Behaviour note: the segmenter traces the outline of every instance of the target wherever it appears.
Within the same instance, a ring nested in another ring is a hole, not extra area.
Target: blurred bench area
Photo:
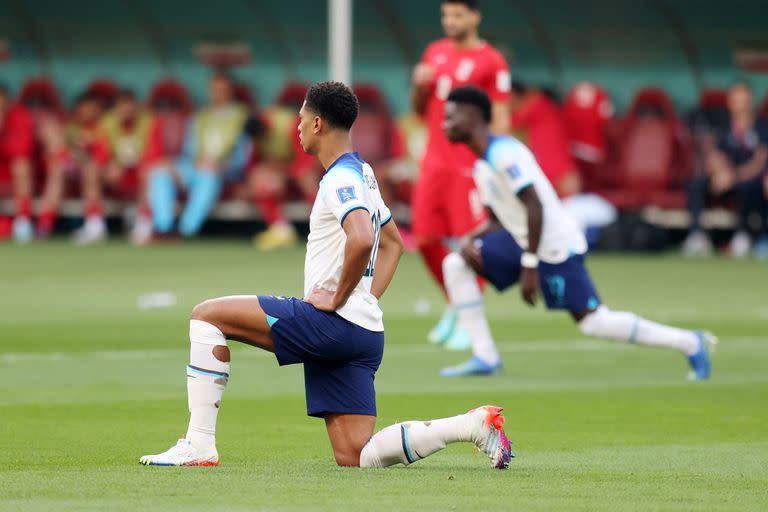
[[[327,78],[327,6],[325,1],[221,0],[215,3],[88,0],[70,2],[8,0],[0,5],[0,237],[25,242],[73,229],[76,243],[92,243],[125,230],[136,244],[177,232],[166,221],[177,216],[181,236],[232,229],[255,235],[254,243],[267,251],[295,241],[297,224],[305,224],[322,169],[301,151],[296,134],[297,112],[309,83]],[[749,101],[755,120],[768,118],[768,33],[765,29],[765,3],[759,0],[724,3],[675,0],[632,2],[548,0],[543,2],[484,0],[482,34],[507,56],[514,80],[511,124],[516,135],[530,145],[563,198],[594,194],[611,204],[619,215],[592,240],[606,249],[663,249],[684,241],[689,255],[708,254],[717,243],[731,241],[731,251],[740,251],[734,231],[754,242],[766,235],[768,184],[761,125],[757,121],[754,135],[733,135],[734,101]],[[377,169],[383,194],[404,227],[408,225],[410,192],[426,137],[424,125],[409,111],[410,75],[427,43],[441,37],[438,2],[355,0],[352,70],[362,112],[352,134],[360,154]],[[747,160],[732,163],[733,169],[749,163],[750,174],[727,184],[717,159],[730,137],[750,151]],[[749,99],[731,97],[736,82],[748,88]],[[215,169],[221,180],[207,183],[201,169]],[[181,199],[200,208],[172,205]],[[168,213],[156,205],[172,202]]]

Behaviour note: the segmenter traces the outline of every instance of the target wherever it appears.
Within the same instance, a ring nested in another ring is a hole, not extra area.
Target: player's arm
[[[371,252],[375,242],[375,236],[369,212],[361,207],[348,212],[343,221],[342,227],[346,235],[344,258],[338,285],[336,291],[317,289],[312,291],[306,300],[318,309],[325,311],[335,311],[344,305],[361,279],[370,260]]]
[[[468,265],[479,275],[484,275],[482,257],[476,241],[489,233],[503,228],[500,222],[491,208],[486,206],[487,219],[479,226],[459,241],[459,253]]]
[[[492,133],[499,134],[507,134],[510,130],[510,110],[508,101],[494,101],[492,104],[492,115],[490,128]]]
[[[394,220],[391,220],[383,225],[381,232],[374,276],[371,286],[371,293],[379,300],[390,284],[399,262],[404,249],[404,245]]]
[[[428,101],[431,91],[431,85],[434,79],[434,69],[428,64],[421,62],[414,69],[412,77],[413,86],[411,96],[411,105],[413,111],[420,115],[425,115]]]
[[[526,208],[528,229],[528,247],[521,260],[522,271],[521,276],[521,291],[524,301],[531,305],[535,305],[539,287],[538,264],[538,252],[543,226],[543,209],[539,198],[533,186],[529,185],[518,192],[518,197]]]
[[[736,176],[738,181],[743,182],[754,178],[762,174],[768,161],[768,149],[764,144],[760,144],[755,150],[751,159],[741,166],[736,167]]]

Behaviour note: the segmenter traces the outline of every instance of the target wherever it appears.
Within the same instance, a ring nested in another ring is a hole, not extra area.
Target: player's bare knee
[[[196,305],[193,309],[191,315],[191,319],[205,321],[210,322],[214,315],[216,307],[214,301],[210,299]]]
[[[354,453],[350,451],[334,451],[334,454],[337,465],[341,467],[360,467],[360,453],[358,452]]]

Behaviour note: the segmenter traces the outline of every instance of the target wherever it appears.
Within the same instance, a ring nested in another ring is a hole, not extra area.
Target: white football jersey
[[[370,293],[373,279],[380,235],[382,226],[391,220],[391,213],[381,198],[373,170],[369,164],[360,159],[358,153],[345,153],[328,168],[320,183],[319,190],[310,215],[310,232],[308,237],[305,270],[304,292],[306,297],[313,289],[320,288],[332,291],[337,290],[344,260],[346,236],[342,226],[345,218],[350,212],[360,209],[367,211],[373,224],[375,241],[369,264],[346,304],[336,311],[340,316],[366,329],[373,331],[383,331],[382,312],[379,307],[377,298]]]
[[[527,210],[517,194],[527,187],[533,186],[542,205],[543,215],[543,227],[538,252],[538,256],[541,261],[554,264],[563,262],[573,254],[584,254],[587,249],[587,243],[583,234],[577,223],[566,211],[553,188],[530,151],[524,144],[510,136],[492,136],[485,155],[475,163],[474,177],[481,199],[486,206],[490,207],[505,229],[509,231],[518,244],[525,250],[528,246]]]

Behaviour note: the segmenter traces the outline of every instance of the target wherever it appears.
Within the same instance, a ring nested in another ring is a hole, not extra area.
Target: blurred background
[[[57,235],[72,236],[75,243],[88,244],[123,235],[136,244],[180,237],[222,234],[253,238],[258,249],[269,250],[294,245],[304,231],[321,170],[313,158],[302,154],[295,132],[296,113],[309,83],[331,77],[353,82],[363,107],[353,137],[362,157],[374,164],[382,188],[407,236],[413,180],[417,178],[427,131],[420,118],[410,112],[411,73],[428,43],[442,37],[438,1],[374,0],[293,1],[221,0],[212,5],[175,1],[118,0],[62,2],[9,0],[0,5],[0,237],[24,243]],[[504,54],[512,71],[511,127],[532,148],[555,186],[580,217],[594,247],[610,250],[657,250],[680,248],[689,256],[708,255],[719,248],[736,257],[768,257],[766,233],[766,131],[759,120],[768,115],[768,39],[763,20],[764,2],[757,0],[712,1],[650,0],[641,2],[485,0],[480,34]],[[181,160],[192,166],[208,158],[216,161],[222,179],[193,194],[188,187],[158,182],[149,197],[151,171],[176,166],[179,172],[164,175],[178,185],[189,184]],[[213,109],[228,106],[228,118],[197,138],[189,125],[204,125]],[[202,213],[186,212],[183,204],[198,201],[214,205]]]

